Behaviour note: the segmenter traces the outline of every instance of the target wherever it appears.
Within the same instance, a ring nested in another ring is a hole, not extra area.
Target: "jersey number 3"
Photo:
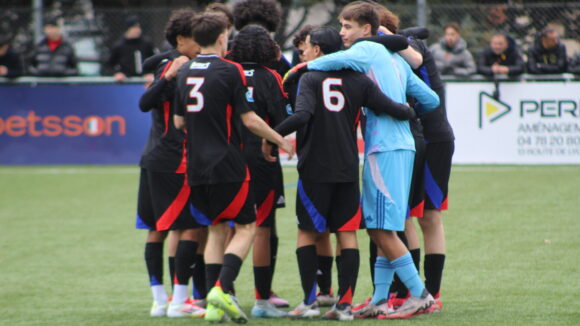
[[[199,91],[204,82],[204,77],[188,77],[186,83],[193,86],[189,94],[189,98],[196,100],[196,104],[187,104],[187,112],[198,112],[202,110],[204,105],[204,99],[203,94]]]
[[[344,96],[342,92],[338,90],[332,90],[331,86],[335,85],[336,86],[342,86],[342,79],[338,78],[328,78],[323,81],[322,87],[323,85],[323,99],[325,107],[330,111],[335,112],[339,112],[343,109],[345,104],[345,100]]]

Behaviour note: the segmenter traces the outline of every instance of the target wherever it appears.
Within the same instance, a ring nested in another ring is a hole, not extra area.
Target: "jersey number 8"
[[[342,79],[338,78],[328,78],[323,81],[322,87],[323,85],[323,98],[325,107],[330,111],[335,112],[339,112],[343,109],[345,104],[345,100],[344,96],[342,92],[338,90],[332,90],[330,87],[334,85],[337,86],[342,86]]]
[[[199,91],[204,82],[204,77],[188,77],[186,83],[187,85],[191,85],[193,86],[189,94],[189,97],[196,100],[196,104],[187,104],[187,112],[198,112],[202,110],[204,105],[204,99],[203,94]]]

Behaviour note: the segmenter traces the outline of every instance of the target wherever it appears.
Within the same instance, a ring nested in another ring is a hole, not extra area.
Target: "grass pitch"
[[[206,324],[203,320],[150,318],[148,312],[151,302],[143,256],[144,231],[134,229],[138,173],[137,167],[0,167],[0,325],[177,325]],[[450,190],[450,209],[445,215],[448,250],[442,293],[444,311],[439,314],[420,316],[408,321],[354,321],[358,324],[375,325],[380,323],[446,325],[580,325],[580,211],[579,206],[580,166],[457,166],[453,169]],[[278,223],[280,239],[279,257],[274,283],[274,290],[296,305],[302,297],[294,250],[296,231],[294,212],[295,186],[287,189],[288,208],[279,211]],[[370,295],[367,235],[360,231],[361,265],[355,303]],[[242,305],[248,313],[253,303],[253,278],[250,265],[247,259],[235,285]],[[302,322],[286,320],[251,320],[250,324],[267,325],[337,324],[323,321]],[[295,184],[297,177],[292,167],[285,168],[285,184]]]

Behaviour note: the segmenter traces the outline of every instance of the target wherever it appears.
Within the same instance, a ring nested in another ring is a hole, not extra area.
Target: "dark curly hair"
[[[189,8],[186,8],[173,11],[165,27],[165,37],[168,42],[175,48],[177,45],[177,36],[179,35],[190,38],[193,36],[191,27],[193,18],[196,14],[194,10]]]
[[[267,30],[261,26],[257,25],[248,25],[241,30],[234,38],[230,55],[232,60],[239,63],[246,62],[252,62],[264,65],[272,63],[277,61],[279,56],[279,48],[275,41],[271,38]]]
[[[300,44],[300,43],[305,41],[307,35],[313,30],[319,26],[311,25],[304,25],[294,36],[292,42],[293,44],[297,49]]]
[[[206,12],[219,13],[225,15],[228,21],[228,28],[232,27],[234,23],[234,18],[233,13],[230,8],[226,5],[222,3],[216,2],[208,4],[205,10]]]
[[[275,32],[277,29],[281,20],[282,14],[280,5],[275,0],[245,0],[235,3],[233,8],[234,16],[234,24],[236,29],[241,30],[245,25],[254,24],[260,25],[267,29],[270,32]]]

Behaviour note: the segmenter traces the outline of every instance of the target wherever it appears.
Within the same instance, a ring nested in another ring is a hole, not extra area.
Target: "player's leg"
[[[150,286],[153,298],[153,303],[149,314],[154,317],[166,315],[168,300],[163,283],[163,247],[164,233],[160,232],[156,230],[156,220],[151,199],[151,186],[148,179],[148,173],[146,169],[141,169],[137,205],[136,228],[148,230],[145,246],[144,257],[147,269]]]
[[[315,183],[299,180],[296,198],[296,213],[298,220],[298,235],[296,252],[304,298],[296,308],[288,313],[289,318],[309,318],[319,316],[320,312],[316,303],[316,276],[318,269],[318,261],[315,243],[318,235],[327,231],[327,222],[326,217],[330,211],[332,188],[329,184]]]
[[[386,295],[395,272],[411,293],[411,297],[398,310],[385,316],[389,318],[407,318],[426,308],[432,304],[432,298],[425,290],[408,250],[395,231],[403,231],[408,202],[412,171],[414,151],[398,150],[368,155],[363,180],[364,189],[363,202],[368,231],[370,236],[377,245],[384,256],[378,258],[375,267],[375,291],[371,302],[376,306],[387,300]]]
[[[192,274],[192,266],[195,261],[195,254],[198,246],[197,235],[199,226],[193,219],[187,205],[191,193],[184,174],[157,172],[149,172],[149,181],[152,186],[152,201],[157,218],[155,227],[159,230],[170,230],[178,231],[179,239],[175,252],[175,272],[173,297],[167,311],[168,317],[180,317],[203,314],[203,309],[192,306],[188,300],[188,281]]]
[[[235,231],[231,240],[222,252],[223,258],[223,264],[216,284],[208,293],[208,302],[225,311],[231,319],[239,323],[247,321],[247,317],[239,306],[237,300],[231,292],[233,288],[233,284],[237,276],[253,242],[256,230],[256,219],[253,196],[249,189],[249,180],[238,183],[215,185],[210,186],[211,210],[211,215],[215,216],[213,224],[223,221],[231,220],[235,221]],[[209,240],[212,236],[211,226],[207,247],[212,244]],[[225,228],[221,231],[225,233]],[[208,252],[206,247],[206,255]]]
[[[207,227],[201,227],[198,232],[198,241],[199,245],[196,253],[195,262],[193,270],[193,303],[204,308],[206,304],[205,300],[207,295],[206,279],[205,275],[206,271],[205,265],[204,254],[207,238]]]
[[[354,317],[352,313],[352,300],[355,292],[360,262],[360,257],[356,233],[361,225],[362,216],[360,204],[360,190],[358,182],[335,184],[329,220],[329,228],[332,232],[336,232],[337,240],[337,247],[340,247],[340,258],[338,280],[339,285],[338,296],[338,300],[333,309],[325,314],[325,318],[341,320],[352,320]]]
[[[332,292],[332,276],[333,254],[333,250],[330,238],[330,233],[327,231],[317,236],[316,247],[318,262],[317,282],[319,289],[316,300],[320,307],[325,307],[332,306],[336,301],[336,300]],[[337,269],[340,258],[338,254],[336,257],[337,263]]]
[[[434,294],[437,303],[432,307],[430,311],[440,311],[442,307],[440,296],[440,290],[445,258],[446,249],[445,236],[442,211],[447,210],[448,202],[447,196],[448,192],[448,185],[454,148],[453,142],[447,142],[445,143],[433,143],[427,144],[426,150],[425,175],[425,191],[426,195],[425,212],[424,217],[419,221],[423,234],[425,246],[425,254],[424,269],[427,289]]]
[[[261,181],[254,178],[252,185],[253,192],[256,197],[257,206],[256,215],[256,234],[253,244],[253,265],[256,301],[251,312],[252,316],[259,318],[271,318],[284,317],[286,313],[277,309],[273,304],[269,302],[271,291],[272,283],[270,243],[271,235],[271,227],[275,218],[275,190],[260,186],[263,184],[256,184]]]
[[[173,286],[175,278],[175,254],[177,249],[177,245],[179,241],[179,236],[180,230],[170,230],[167,237],[167,245],[168,263],[170,278],[172,290],[173,292]]]
[[[415,155],[413,165],[413,169],[409,197],[409,212],[406,219],[404,232],[398,232],[399,236],[408,249],[419,272],[420,252],[420,247],[413,219],[413,217],[419,218],[423,218],[424,200],[424,177],[425,143],[423,137],[414,133]],[[390,291],[391,292],[389,305],[396,309],[401,306],[409,295],[408,289],[404,285],[396,274]]]

